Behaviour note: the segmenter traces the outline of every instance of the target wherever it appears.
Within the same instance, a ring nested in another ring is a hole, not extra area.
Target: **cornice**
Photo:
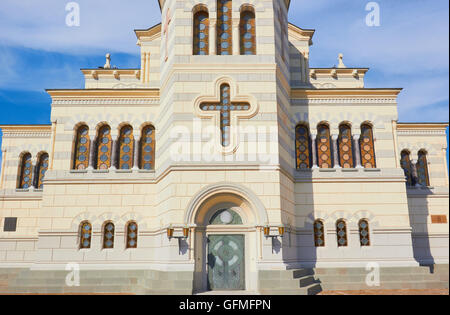
[[[155,106],[160,104],[160,98],[117,98],[113,99],[93,98],[78,98],[76,99],[55,99],[52,104],[54,107],[61,106],[101,106],[105,105],[112,106],[122,106],[126,105],[131,106]]]
[[[146,98],[159,99],[159,89],[124,89],[120,90],[116,89],[77,89],[73,90],[67,89],[60,90],[46,90],[53,100],[57,99],[84,98],[99,98],[99,97],[108,99],[121,98]]]
[[[37,126],[29,125],[0,125],[0,129],[2,130],[3,135],[3,139],[10,138],[51,138],[51,125],[35,125]]]
[[[297,89],[291,89],[291,99],[328,99],[330,98],[335,99],[339,99],[364,98],[387,99],[396,99],[402,89]]]

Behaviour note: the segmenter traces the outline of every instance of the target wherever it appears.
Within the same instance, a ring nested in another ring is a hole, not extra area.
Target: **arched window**
[[[232,0],[218,0],[217,3],[217,55],[232,55]]]
[[[103,170],[111,168],[112,139],[111,136],[111,130],[109,126],[105,125],[105,126],[101,127],[98,133],[97,142],[97,169]]]
[[[129,222],[126,229],[127,231],[127,239],[126,248],[137,248],[138,228],[137,223],[135,222]]]
[[[119,145],[119,157],[118,168],[124,170],[128,170],[133,167],[133,163],[134,143],[133,128],[130,126],[125,126],[120,130]]]
[[[88,126],[83,125],[78,128],[76,138],[73,163],[73,169],[78,170],[83,170],[88,168],[89,164],[90,145],[89,130]]]
[[[417,171],[418,183],[418,184],[425,187],[430,186],[430,184],[428,168],[427,153],[423,150],[418,153]]]
[[[317,148],[319,165],[320,168],[333,168],[331,149],[330,131],[329,127],[325,124],[320,124],[318,128]]]
[[[241,12],[240,27],[240,51],[241,55],[256,55],[256,30],[255,15],[253,11],[248,9]]]
[[[366,246],[370,246],[370,237],[369,224],[367,220],[363,219],[359,221],[359,228],[360,242],[361,246],[365,247]]]
[[[37,168],[37,172],[36,172],[38,180],[37,183],[37,187],[38,189],[42,189],[43,187],[43,181],[45,177],[45,175],[48,169],[49,163],[49,155],[46,153],[44,153],[40,156]]]
[[[140,144],[140,168],[146,170],[154,170],[155,166],[155,148],[156,143],[155,138],[155,128],[152,126],[147,126],[143,129]]]
[[[111,222],[109,222],[104,225],[103,238],[103,248],[106,249],[110,249],[114,248],[114,239],[115,227],[113,223]]]
[[[193,47],[193,55],[209,55],[209,15],[207,11],[202,10],[194,14]]]
[[[342,219],[337,221],[336,226],[337,235],[338,247],[344,247],[348,246],[347,227],[346,222]]]
[[[346,124],[340,125],[339,142],[339,151],[340,163],[342,168],[354,168],[353,152],[352,137],[351,127]]]
[[[414,183],[412,173],[412,167],[410,157],[410,152],[406,150],[405,150],[401,152],[401,166],[404,171],[407,182],[407,186],[410,187],[414,186]]]
[[[296,151],[297,169],[308,169],[311,167],[310,144],[311,140],[308,127],[304,125],[300,125],[296,127]]]
[[[87,221],[80,223],[80,249],[87,249],[91,248],[92,229],[92,225]]]
[[[20,168],[19,179],[18,188],[23,189],[28,189],[33,186],[33,182],[32,184],[33,178],[33,170],[32,157],[30,153],[27,153],[22,156],[20,164]]]
[[[324,224],[322,220],[316,220],[314,223],[314,234],[315,246],[318,247],[324,247],[325,245],[325,229]]]
[[[361,136],[360,143],[361,155],[362,165],[366,168],[376,168],[375,154],[373,134],[373,131],[371,126],[367,124],[363,124],[361,127]]]

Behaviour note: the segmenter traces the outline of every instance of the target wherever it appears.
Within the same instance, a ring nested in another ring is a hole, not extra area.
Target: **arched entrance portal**
[[[194,199],[187,212],[186,223],[196,226],[193,241],[195,266],[194,287],[195,292],[216,291],[243,290],[257,292],[257,264],[261,256],[261,220],[267,220],[265,208],[255,208],[261,205],[247,189],[228,186],[216,186],[207,188]]]

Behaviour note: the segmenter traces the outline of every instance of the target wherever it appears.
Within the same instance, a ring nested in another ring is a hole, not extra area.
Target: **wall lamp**
[[[189,227],[183,227],[182,231],[182,235],[180,236],[174,236],[175,229],[171,226],[170,225],[167,229],[167,236],[170,241],[173,238],[178,239],[180,240],[189,238],[190,231]]]
[[[272,235],[270,234],[271,230],[271,227],[267,225],[267,226],[264,227],[264,234],[266,238],[271,238],[284,237],[286,232],[286,230],[285,226],[279,226],[278,229],[278,235]]]

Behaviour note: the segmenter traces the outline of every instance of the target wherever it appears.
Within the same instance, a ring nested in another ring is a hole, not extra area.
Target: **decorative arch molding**
[[[187,207],[184,218],[184,225],[195,226],[196,224],[196,218],[199,210],[204,202],[210,198],[216,195],[227,193],[235,195],[242,198],[249,203],[253,212],[256,222],[254,222],[256,226],[263,226],[268,223],[268,215],[265,207],[259,198],[249,189],[239,184],[229,183],[219,183],[210,185],[204,188],[196,194],[196,196],[192,198]]]
[[[184,6],[184,12],[193,12],[194,7],[201,5],[206,6],[210,12],[217,12],[217,0],[205,0],[201,1],[191,0],[186,0]],[[233,12],[240,12],[243,6],[251,6],[258,12],[264,12],[266,9],[265,5],[261,1],[257,0],[233,0]]]
[[[411,159],[413,160],[417,160],[418,158],[418,154],[420,151],[424,151],[429,155],[435,155],[440,153],[440,145],[435,145],[435,146],[429,143],[422,142],[418,143],[415,143],[407,141],[403,141],[399,143],[399,151],[401,152],[405,151],[409,151]]]
[[[334,229],[336,223],[339,219],[343,219],[346,221],[348,228],[355,230],[358,228],[358,224],[361,219],[365,219],[369,221],[371,228],[378,227],[380,226],[379,222],[377,221],[374,213],[368,210],[360,210],[356,212],[352,213],[343,210],[339,210],[332,213],[325,211],[316,211],[308,216],[305,222],[305,227],[309,229],[313,229],[313,225],[315,221],[319,219],[323,221],[327,229]]]

